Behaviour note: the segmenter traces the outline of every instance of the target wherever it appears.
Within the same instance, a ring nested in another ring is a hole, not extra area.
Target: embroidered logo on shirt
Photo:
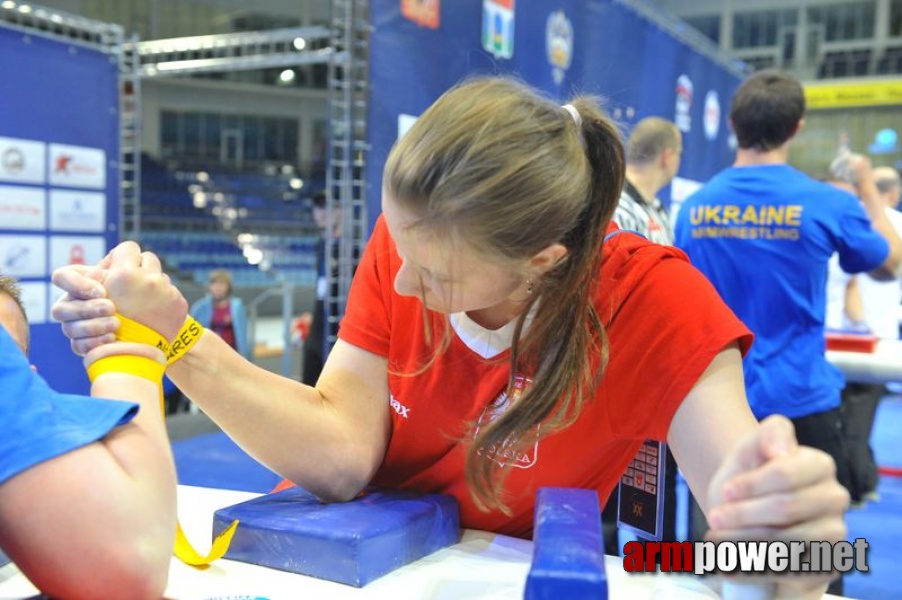
[[[494,444],[486,448],[477,449],[477,455],[493,460],[501,467],[509,464],[513,467],[525,469],[532,467],[537,462],[539,441],[539,428],[537,424],[532,433],[526,435],[534,436],[535,440],[533,445],[526,444],[520,447],[525,449],[517,449],[510,440]],[[533,382],[529,378],[519,375],[515,379],[512,399],[504,389],[499,396],[486,407],[477,424],[474,435],[478,435],[480,428],[490,423],[504,412],[522,393]]]
[[[390,405],[395,412],[400,416],[405,419],[409,419],[409,414],[410,408],[403,405],[390,393]]]

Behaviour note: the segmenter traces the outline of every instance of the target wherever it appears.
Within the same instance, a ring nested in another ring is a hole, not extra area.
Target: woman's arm
[[[115,429],[101,440],[36,465],[0,484],[0,545],[35,585],[52,598],[161,598],[166,584],[176,525],[176,477],[166,433],[159,410],[159,394],[156,383],[132,375],[111,372],[98,377],[92,387],[92,395],[139,402],[140,414],[131,422]]]
[[[253,366],[211,332],[204,332],[189,352],[169,368],[168,375],[188,397],[199,404],[243,449],[273,470],[326,500],[351,499],[368,483],[381,462],[390,436],[387,359],[340,341],[332,348],[316,389]],[[106,343],[119,323],[111,317],[113,310],[159,332],[167,339],[175,339],[184,321],[184,299],[160,271],[158,259],[129,241],[112,250],[105,275],[92,279],[89,268],[65,267],[54,272],[53,282],[69,294],[54,305],[53,316],[62,323],[76,353],[84,354]]]
[[[316,387],[311,387],[266,371],[246,361],[214,334],[205,331],[192,350],[169,368],[168,374],[184,393],[194,401],[244,449],[267,467],[326,500],[340,501],[352,498],[369,482],[382,460],[388,443],[390,428],[386,359],[339,340],[330,353]]]
[[[745,397],[740,352],[733,343],[716,356],[679,408],[671,424],[668,439],[677,461],[708,518],[711,529],[708,536],[715,540],[841,541],[845,539],[846,531],[843,517],[849,501],[848,493],[836,482],[834,461],[823,452],[797,444],[791,422],[783,417],[771,417],[759,424],[754,420]],[[822,592],[830,575],[799,577],[776,576],[778,595],[798,598]]]

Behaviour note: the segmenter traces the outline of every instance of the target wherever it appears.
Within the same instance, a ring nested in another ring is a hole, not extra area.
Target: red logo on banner
[[[60,155],[56,158],[55,169],[55,173],[62,173],[69,174],[69,165],[72,160],[72,156],[64,155]]]
[[[425,27],[433,29],[438,29],[440,22],[440,0],[401,0],[401,9],[402,15],[413,22]]]
[[[70,249],[69,264],[86,264],[85,257],[85,252],[83,246],[78,244],[74,244]]]

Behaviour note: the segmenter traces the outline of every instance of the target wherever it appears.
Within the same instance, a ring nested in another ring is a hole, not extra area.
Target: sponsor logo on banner
[[[397,137],[399,139],[404,136],[407,132],[413,125],[416,121],[418,117],[413,115],[405,114],[398,114],[398,132]]]
[[[17,277],[46,277],[48,273],[46,257],[46,237],[41,235],[12,235],[0,234],[0,273]]]
[[[46,144],[39,142],[14,138],[0,137],[0,181],[8,181],[22,183],[42,184],[46,182]]]
[[[709,140],[715,140],[719,132],[721,116],[721,110],[718,95],[716,91],[710,89],[705,96],[703,125],[706,138]]]
[[[104,232],[106,224],[106,198],[103,193],[62,190],[50,190],[50,230],[69,231]]]
[[[686,133],[691,132],[691,118],[690,113],[693,97],[693,85],[690,79],[687,75],[683,74],[678,77],[676,85],[675,118],[675,123],[680,130]]]
[[[563,11],[557,11],[550,14],[546,23],[546,46],[547,58],[553,69],[552,74],[554,80],[557,85],[561,84],[572,62],[574,42],[574,34],[572,24]]]
[[[48,322],[48,313],[47,306],[56,298],[50,298],[48,295],[54,293],[53,288],[44,282],[19,282],[22,304],[30,324],[39,324]]]
[[[106,255],[106,245],[104,237],[94,236],[50,236],[50,265],[51,271],[63,266],[74,264],[96,264]]]
[[[106,185],[106,155],[102,149],[56,144],[50,144],[50,184],[71,187],[104,189]]]
[[[539,426],[537,425],[531,434],[524,434],[524,439],[528,436],[536,438],[533,445],[526,444],[522,445],[506,440],[502,443],[497,443],[487,448],[481,448],[477,449],[477,455],[485,457],[496,462],[499,466],[503,467],[508,464],[513,467],[524,469],[529,468],[536,464],[538,458],[539,440]],[[525,389],[532,384],[532,380],[521,375],[516,375],[514,385],[514,390],[511,399],[505,390],[491,403],[486,408],[478,421],[474,434],[478,435],[480,428],[486,426],[500,416],[510,406],[512,402],[517,400]]]
[[[419,25],[433,29],[437,29],[440,24],[440,0],[401,0],[401,11],[403,16]]]
[[[42,230],[46,228],[45,190],[38,188],[0,185],[0,228],[4,229],[27,230]]]
[[[483,42],[483,48],[498,58],[508,59],[512,58],[514,50],[514,34],[515,0],[483,0],[482,38]]]

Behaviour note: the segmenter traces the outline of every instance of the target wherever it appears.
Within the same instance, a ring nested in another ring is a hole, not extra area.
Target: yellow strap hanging
[[[178,337],[170,344],[156,331],[117,313],[121,324],[116,336],[119,341],[134,342],[154,346],[165,353],[169,365],[185,354],[201,335],[204,328],[189,316]],[[98,360],[88,367],[88,378],[93,382],[96,377],[107,372],[127,373],[158,383],[161,412],[165,415],[165,405],[162,386],[162,378],[166,367],[158,362],[145,357],[126,355],[113,355]],[[195,550],[177,521],[174,555],[188,566],[204,567],[225,555],[240,521],[234,520],[220,535],[215,538],[208,554],[203,556]]]
[[[179,524],[177,523],[174,551],[175,556],[187,565],[198,567],[205,567],[214,561],[224,556],[228,549],[239,522],[235,520],[222,532],[215,538],[209,553],[205,556],[199,554],[193,547]]]

